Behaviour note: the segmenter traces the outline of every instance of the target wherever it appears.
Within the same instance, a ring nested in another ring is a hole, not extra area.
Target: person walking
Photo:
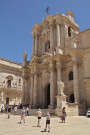
[[[37,127],[41,127],[41,119],[42,113],[40,109],[40,107],[37,112],[38,122],[38,123]]]
[[[1,113],[2,115],[4,108],[3,110],[3,105],[1,108]]]
[[[30,108],[26,107],[26,116],[29,116],[29,109]]]
[[[9,105],[8,110],[8,118],[10,118],[11,111],[11,107]]]
[[[5,112],[7,115],[7,110],[8,110],[6,106],[5,108]]]
[[[65,124],[66,114],[66,112],[65,107],[63,107],[61,119],[63,124],[63,120]]]
[[[20,125],[22,121],[23,120],[25,124],[25,108],[24,106],[21,112],[21,118]]]
[[[17,106],[15,106],[14,109],[14,115],[18,114],[17,113]]]
[[[46,132],[48,127],[48,132],[50,132],[50,116],[49,111],[47,111],[46,118],[46,126],[44,130],[44,132]]]

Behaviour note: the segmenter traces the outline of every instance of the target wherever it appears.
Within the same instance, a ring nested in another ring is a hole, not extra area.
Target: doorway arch
[[[47,99],[47,108],[49,104],[50,106],[50,84],[48,84],[47,89],[47,94],[46,99],[47,97],[46,101]]]
[[[51,83],[47,84],[44,90],[45,90],[45,100],[44,98],[45,102],[45,108],[48,108],[48,105],[50,105],[50,84]]]

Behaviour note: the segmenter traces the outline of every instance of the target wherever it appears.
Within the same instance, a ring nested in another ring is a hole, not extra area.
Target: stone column
[[[33,104],[33,96],[34,84],[34,77],[32,73],[31,75],[31,83],[30,96],[30,100],[32,106]]]
[[[27,81],[25,76],[25,102],[24,102],[26,105],[27,93]]]
[[[32,52],[32,56],[36,55],[35,54],[35,35],[33,35],[33,45]]]
[[[60,46],[60,29],[59,24],[60,23],[56,22],[56,30],[57,34],[56,32],[57,38],[57,46]]]
[[[44,54],[45,50],[45,45],[44,36],[42,39],[42,56]]]
[[[74,86],[74,90],[75,102],[79,103],[79,86],[78,75],[77,62],[74,57],[75,62],[74,60],[73,63],[73,71],[74,81],[73,79]],[[76,57],[76,56],[75,55],[75,57]]]
[[[62,72],[61,74],[62,63],[59,61],[58,60],[56,65],[57,69],[57,81],[62,81]]]
[[[54,38],[53,33],[54,32],[53,27],[53,22],[50,22],[50,48],[53,48],[54,41],[53,38]]]
[[[38,55],[41,56],[42,52],[41,40],[40,36],[39,39],[39,46]]]
[[[34,85],[33,98],[33,108],[36,108],[37,106],[37,91],[38,83],[37,85],[38,79],[37,81],[38,77],[37,73],[34,73]]]
[[[29,85],[30,81],[29,83],[29,77],[26,77],[25,83],[26,81],[25,86],[25,103],[26,105],[28,101],[29,102],[30,97],[29,94],[30,96]]]
[[[42,99],[43,103],[43,108],[45,108],[45,90],[43,90],[43,95]]]
[[[54,89],[55,91],[54,86],[55,86],[54,81],[54,63],[52,62],[50,62],[50,103],[49,108],[53,108],[54,106],[55,100]]]
[[[38,53],[38,35],[36,33],[35,38],[35,55],[39,54]]]
[[[25,103],[25,77],[23,72],[22,81],[22,105],[26,104]]]

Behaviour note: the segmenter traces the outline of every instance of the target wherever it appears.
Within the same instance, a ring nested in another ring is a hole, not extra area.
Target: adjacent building
[[[21,64],[14,62],[11,61],[3,58],[0,58],[0,100],[2,100],[2,96],[3,96],[3,100],[4,106],[9,105],[19,105],[20,102],[21,104],[22,89],[22,73],[21,68],[22,70],[22,64]]]

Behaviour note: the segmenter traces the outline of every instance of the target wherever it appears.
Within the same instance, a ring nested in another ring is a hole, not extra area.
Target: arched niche
[[[74,94],[72,92],[69,97],[70,103],[74,103],[75,101]]]
[[[69,77],[69,81],[73,80],[73,71],[70,71],[68,77]]]
[[[50,48],[50,41],[46,41],[45,46],[45,52],[48,52]]]

